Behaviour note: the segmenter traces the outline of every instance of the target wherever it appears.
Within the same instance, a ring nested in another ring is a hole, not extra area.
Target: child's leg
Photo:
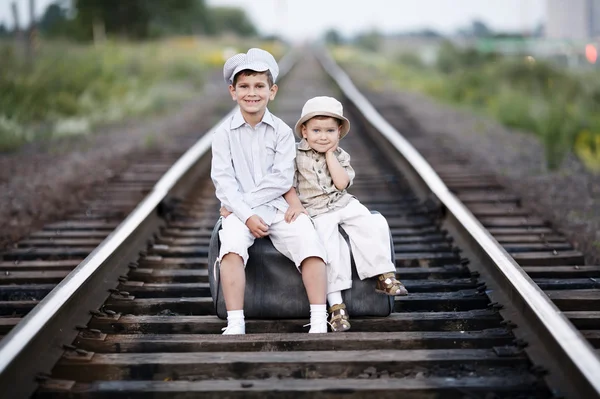
[[[391,295],[403,295],[407,293],[403,285],[395,279],[395,266],[391,260],[391,248],[389,238],[389,227],[385,218],[378,214],[373,214],[357,200],[353,200],[342,211],[342,226],[349,236],[353,254],[358,274],[361,279],[377,276],[382,277],[378,283],[378,290],[385,291]],[[380,286],[389,286],[389,290],[379,288]]]
[[[339,212],[330,212],[315,218],[314,222],[317,231],[326,248],[329,260],[327,269],[328,273],[328,288],[327,301],[329,305],[331,331],[338,332],[348,331],[351,327],[347,310],[342,297],[341,291],[352,287],[352,281],[350,252],[345,240],[338,230],[339,218]]]
[[[326,295],[327,291],[326,252],[319,238],[309,217],[303,214],[298,217],[295,221],[289,224],[283,220],[283,213],[278,213],[270,228],[270,237],[276,249],[295,263],[302,276],[311,308],[310,333],[327,333]]]
[[[339,210],[321,215],[313,220],[317,232],[326,250],[328,258],[327,273],[327,289],[328,297],[332,294],[332,299],[335,303],[328,301],[330,306],[341,303],[341,291],[351,288],[352,282],[350,251],[343,237],[339,231]]]
[[[245,278],[244,263],[242,257],[234,253],[229,253],[222,257],[220,268],[220,274],[221,284],[225,301],[226,307],[228,311],[235,310],[242,310],[244,302]]]
[[[254,238],[246,226],[233,214],[222,220],[222,228],[219,232],[219,235],[221,244],[219,257],[220,261],[220,281],[226,306],[228,313],[228,326],[223,334],[245,334],[245,328],[243,311],[245,284],[245,273],[244,268],[248,258],[248,249],[254,241]]]

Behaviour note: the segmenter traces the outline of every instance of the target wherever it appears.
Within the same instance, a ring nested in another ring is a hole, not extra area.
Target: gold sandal
[[[377,280],[376,291],[383,294],[393,296],[405,296],[409,294],[403,283],[396,279],[394,272],[390,272],[379,275]]]
[[[332,332],[341,332],[348,331],[351,326],[349,320],[349,316],[345,304],[341,303],[341,304],[334,305],[328,310],[331,315],[330,324]]]

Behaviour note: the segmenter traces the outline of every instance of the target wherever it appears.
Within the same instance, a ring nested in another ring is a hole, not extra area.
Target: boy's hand
[[[255,238],[259,238],[267,236],[269,234],[268,227],[261,217],[257,215],[253,215],[249,218],[248,218],[245,224],[249,229],[251,233]]]
[[[308,213],[305,208],[301,205],[293,205],[295,206],[290,205],[287,210],[284,217],[285,221],[288,223],[295,221],[298,216],[303,213],[307,215],[308,217]]]
[[[233,213],[231,212],[224,207],[221,207],[220,210],[220,217],[221,215],[224,219]]]

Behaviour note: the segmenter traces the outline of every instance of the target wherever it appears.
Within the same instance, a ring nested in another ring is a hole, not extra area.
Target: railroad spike
[[[512,329],[517,327],[517,324],[513,322],[510,320],[504,320],[499,324],[506,326],[508,328]]]
[[[528,346],[529,345],[525,340],[518,338],[520,339],[517,339],[513,340],[513,344],[519,347],[524,348]]]
[[[51,377],[49,374],[45,373],[39,373],[35,376],[35,380],[39,383],[42,383],[50,379]]]
[[[102,312],[98,310],[90,310],[90,314],[92,314],[94,316],[101,317],[105,316],[105,313]]]
[[[530,370],[533,374],[539,377],[542,377],[548,374],[549,374],[549,370],[543,366],[541,365],[535,365],[531,367]]]

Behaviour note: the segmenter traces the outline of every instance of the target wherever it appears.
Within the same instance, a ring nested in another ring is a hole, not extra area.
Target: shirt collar
[[[298,150],[307,151],[312,150],[312,148],[311,148],[306,140],[306,139],[303,138],[299,143],[298,146]]]
[[[236,129],[242,127],[246,123],[239,107],[238,107],[234,114],[230,125],[231,129]],[[275,129],[275,123],[272,115],[267,108],[265,112],[261,121],[261,122],[269,125]]]
[[[315,153],[319,153],[318,152],[313,150],[309,145],[307,141],[303,138],[298,144],[298,150],[307,151],[314,151]],[[338,154],[342,151],[341,150],[339,146],[338,147],[334,152],[334,153]]]

